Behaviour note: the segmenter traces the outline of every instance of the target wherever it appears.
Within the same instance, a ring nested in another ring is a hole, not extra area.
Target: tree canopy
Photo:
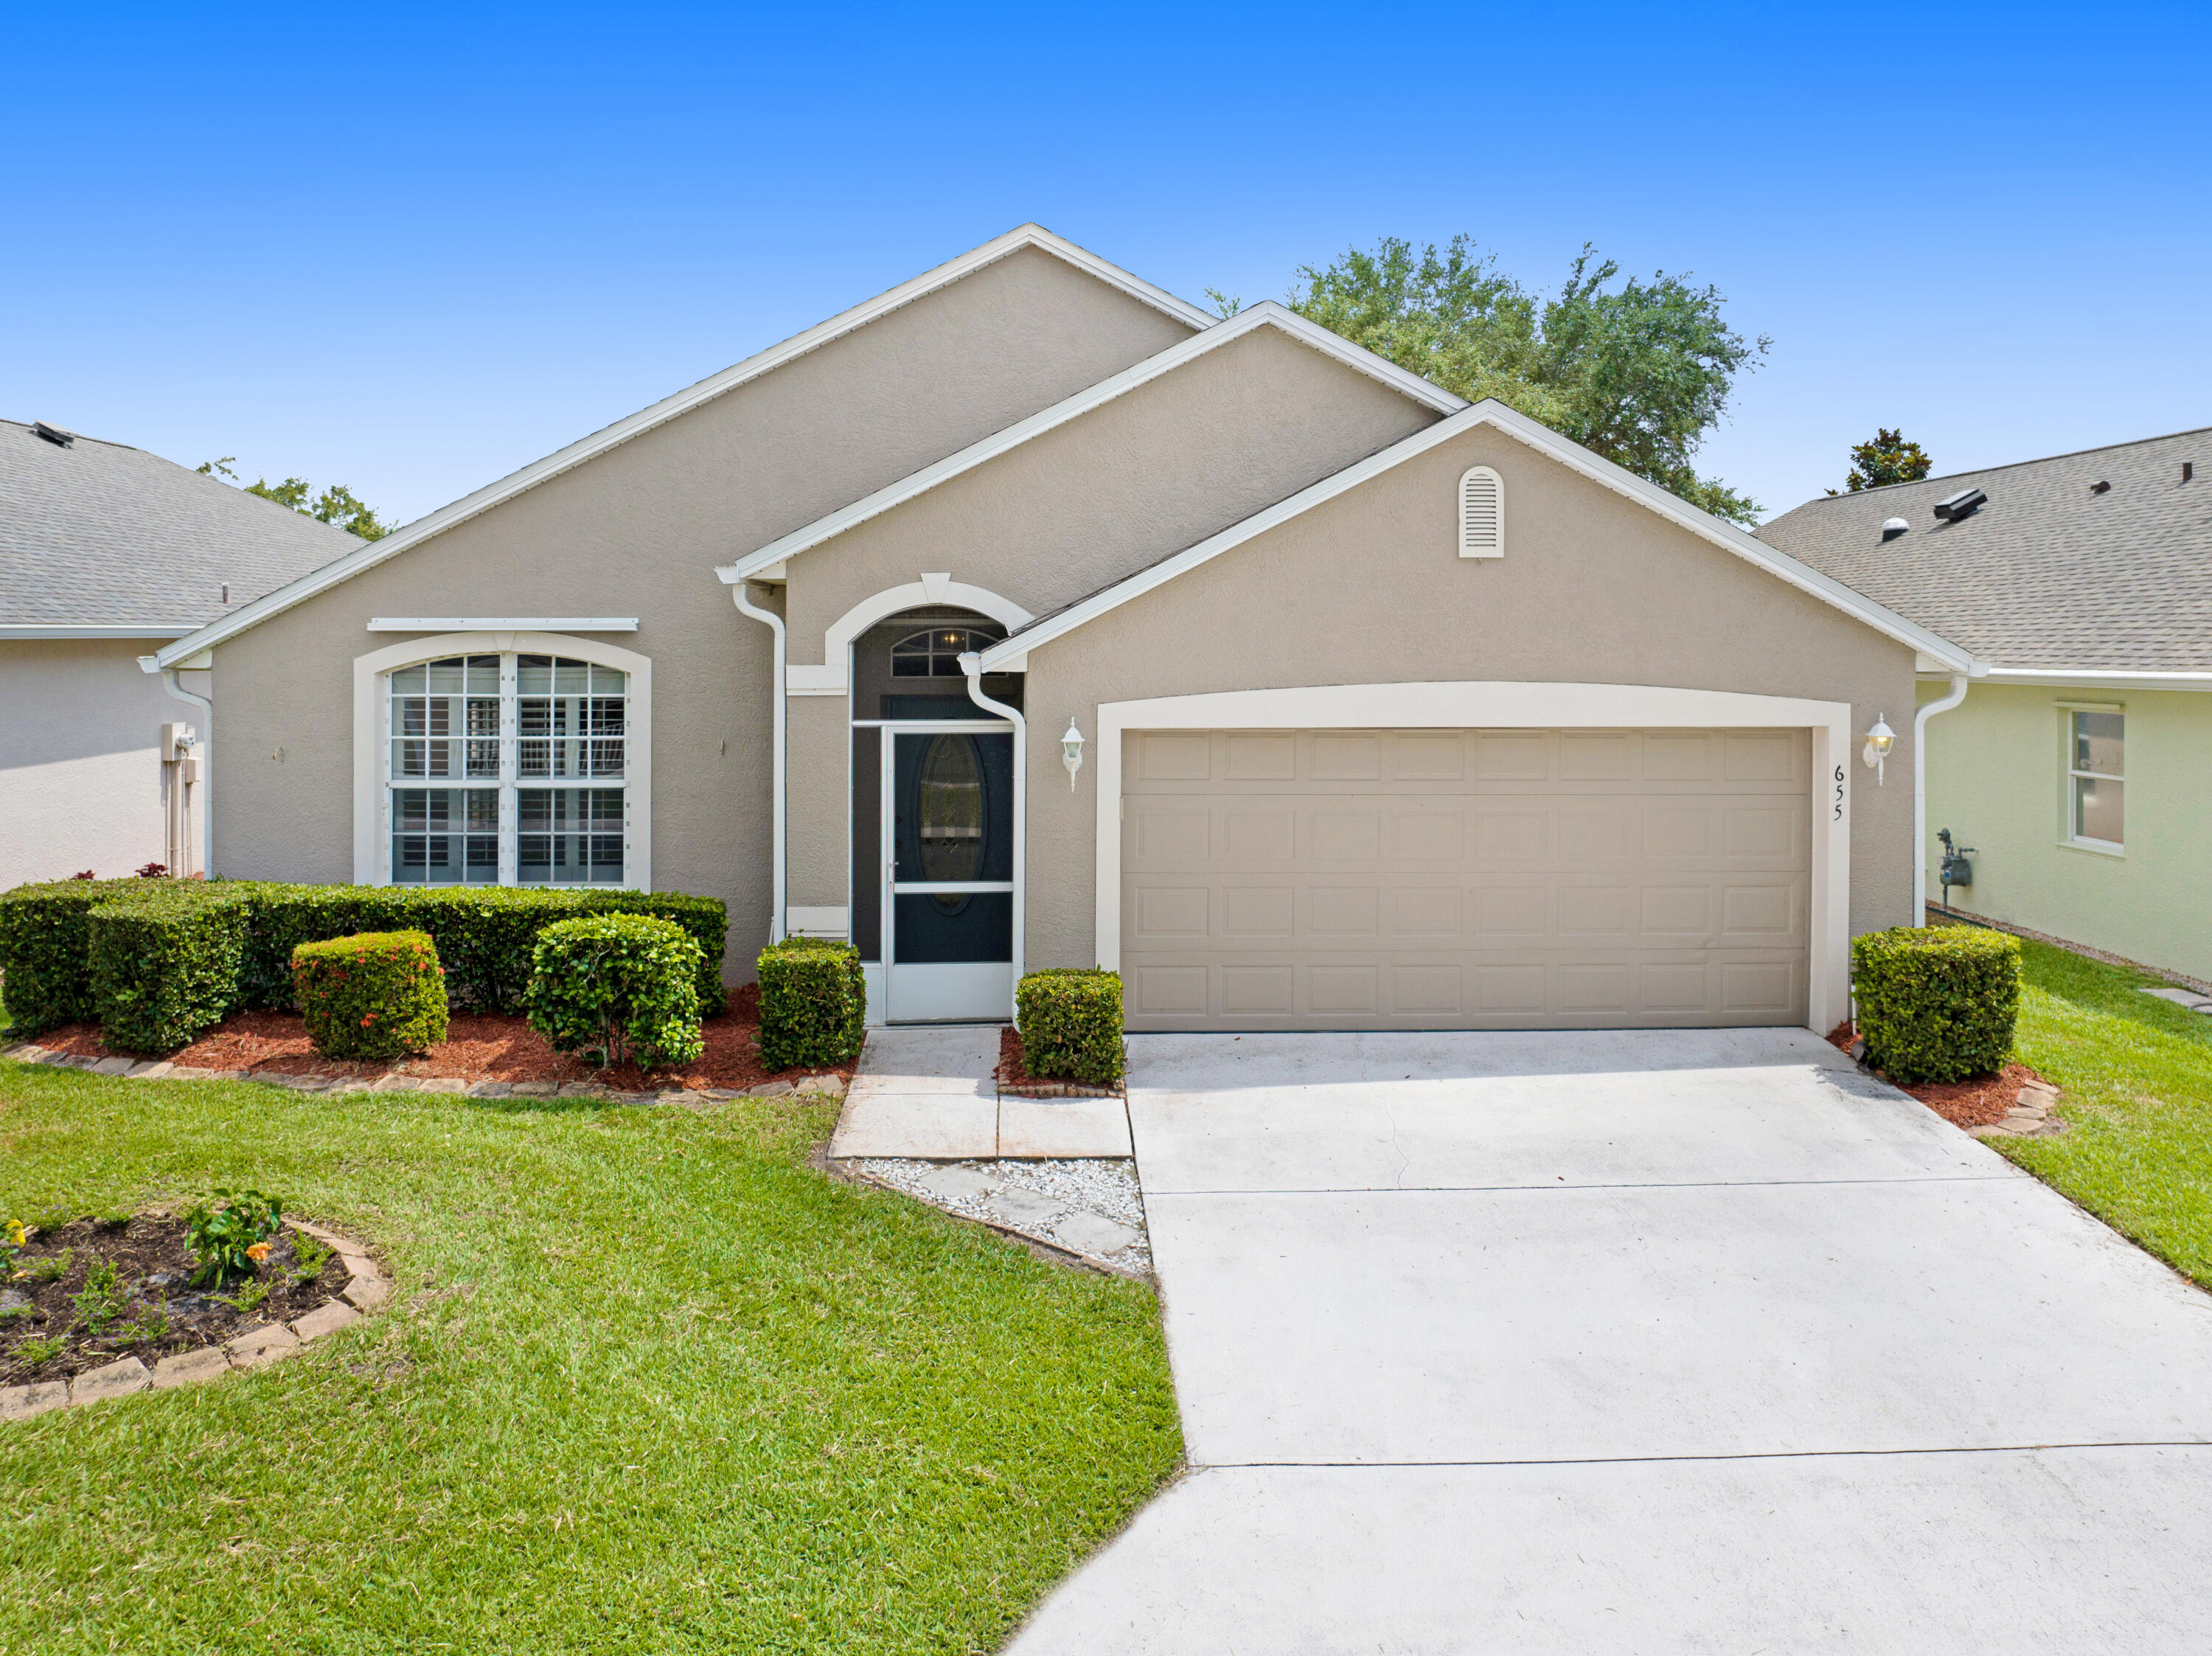
[[[1692,456],[1723,416],[1736,374],[1753,370],[1771,341],[1746,339],[1725,325],[1718,290],[1661,272],[1614,284],[1620,267],[1585,245],[1555,294],[1528,289],[1462,234],[1443,250],[1387,237],[1369,252],[1353,248],[1324,268],[1300,267],[1286,304],[1304,317],[1470,401],[1493,397],[1712,513],[1743,524],[1756,522],[1761,508],[1718,480],[1698,476]],[[1240,301],[1208,289],[1223,315],[1235,314]]]
[[[245,492],[266,499],[321,522],[336,525],[368,542],[382,537],[392,527],[380,522],[374,512],[342,484],[330,485],[311,498],[312,487],[304,478],[290,477],[273,486],[260,477],[252,485],[241,485]],[[217,475],[238,482],[237,473],[231,469],[232,456],[204,463],[196,470],[202,475]]]
[[[1855,446],[1850,452],[1852,467],[1846,479],[1846,491],[1852,492],[1927,478],[1933,462],[1918,443],[1904,440],[1900,431],[1878,428],[1875,439]],[[1826,492],[1832,497],[1838,490],[1830,489]]]

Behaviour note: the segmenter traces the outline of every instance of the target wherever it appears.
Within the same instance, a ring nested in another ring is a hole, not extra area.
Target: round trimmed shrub
[[[307,1034],[318,1053],[334,1059],[386,1060],[422,1050],[445,1040],[449,1026],[444,972],[431,937],[422,931],[364,933],[297,945],[292,954],[293,997],[305,1020]]]
[[[2011,1055],[2020,992],[2021,953],[2018,940],[2007,933],[1967,926],[1905,927],[1861,935],[1851,944],[1856,1030],[1868,1045],[1869,1063],[1902,1083],[1948,1083],[1998,1070]]]
[[[703,1051],[699,981],[704,951],[684,927],[672,921],[637,914],[605,914],[556,922],[538,931],[533,951],[532,974],[522,999],[529,1023],[557,1051],[580,1052],[603,1067],[629,1059],[644,1070],[667,1068],[696,1059]]]

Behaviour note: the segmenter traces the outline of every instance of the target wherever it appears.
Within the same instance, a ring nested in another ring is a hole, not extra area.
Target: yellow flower
[[[271,1249],[271,1245],[265,1240],[249,1247],[246,1251],[247,1257],[258,1265],[265,1259]]]

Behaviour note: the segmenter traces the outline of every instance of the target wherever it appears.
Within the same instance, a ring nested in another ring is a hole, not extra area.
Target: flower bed
[[[1026,1070],[1023,1044],[1017,1028],[1011,1024],[1001,1028],[1000,1061],[994,1072],[1000,1092],[1009,1096],[1042,1098],[1059,1097],[1121,1097],[1121,1089],[1111,1086],[1096,1086],[1059,1079],[1035,1077]]]
[[[300,1235],[288,1228],[276,1233],[251,1277],[226,1288],[191,1286],[194,1267],[183,1216],[156,1213],[112,1219],[82,1218],[33,1234],[19,1252],[12,1279],[0,1285],[0,1381],[11,1386],[60,1380],[134,1356],[151,1370],[164,1358],[228,1344],[252,1329],[289,1321],[313,1311],[345,1289],[349,1272],[335,1249],[307,1243],[313,1258],[301,1260]],[[93,1279],[112,1269],[112,1285],[104,1293]]]
[[[629,1063],[601,1071],[582,1059],[556,1052],[520,1016],[456,1012],[451,1018],[447,1039],[418,1056],[387,1063],[331,1060],[315,1053],[297,1012],[238,1012],[167,1059],[182,1066],[245,1074],[246,1078],[298,1076],[336,1081],[371,1080],[386,1075],[551,1086],[589,1082],[623,1090],[747,1090],[806,1075],[833,1073],[849,1081],[851,1066],[835,1071],[770,1071],[763,1065],[757,1043],[758,986],[750,985],[732,992],[728,1010],[701,1024],[706,1046],[700,1058],[673,1071],[645,1074]],[[37,1039],[44,1050],[88,1059],[137,1057],[110,1051],[95,1024],[70,1024]]]

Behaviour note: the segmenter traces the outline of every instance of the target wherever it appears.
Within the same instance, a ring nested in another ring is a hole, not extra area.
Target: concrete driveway
[[[1129,1107],[1192,1471],[1043,1604],[1011,1646],[1015,1652],[2203,1652],[2212,1629],[2212,1301],[2032,1179],[1802,1031],[1133,1037]]]

